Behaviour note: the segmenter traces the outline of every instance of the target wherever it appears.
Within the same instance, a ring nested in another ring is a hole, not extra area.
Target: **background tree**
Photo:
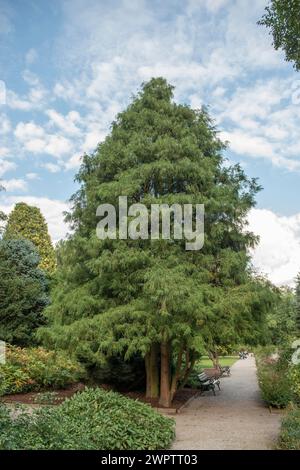
[[[293,62],[295,69],[300,71],[300,0],[271,0],[270,4],[266,8],[266,13],[259,22],[259,24],[264,25],[269,28],[273,38],[273,44],[276,50],[283,49],[287,60]]]
[[[110,133],[93,155],[85,156],[77,178],[82,188],[72,197],[73,209],[68,218],[74,228],[74,235],[60,247],[60,268],[57,273],[52,305],[46,311],[51,326],[40,330],[40,336],[49,347],[58,345],[74,353],[91,368],[115,356],[127,360],[137,356],[144,358],[147,382],[147,395],[152,398],[159,396],[161,405],[169,406],[177,388],[186,378],[203,348],[206,327],[216,315],[212,309],[216,287],[215,270],[223,273],[223,287],[228,287],[240,282],[234,275],[235,267],[243,257],[243,268],[247,263],[247,249],[255,243],[255,237],[245,229],[247,213],[254,204],[255,195],[259,188],[255,180],[249,180],[239,166],[223,165],[222,151],[224,147],[205,109],[193,110],[189,106],[176,104],[173,100],[173,88],[163,78],[156,78],[143,85],[142,89],[125,111],[118,115]],[[128,196],[128,205],[142,201],[149,209],[152,204],[195,204],[204,203],[206,208],[205,245],[201,251],[185,251],[185,240],[97,240],[95,232],[97,223],[96,208],[103,202],[118,206],[119,195]],[[219,289],[220,302],[228,292]]]
[[[300,279],[299,275],[296,288],[296,293],[298,290],[298,296],[291,288],[277,288],[275,291],[276,300],[274,303],[267,316],[268,327],[269,331],[269,343],[278,345],[288,343],[290,342],[291,338],[297,334],[297,311],[300,319],[300,294],[299,283]]]
[[[296,328],[298,335],[300,332],[300,272],[297,276],[296,280],[295,299],[295,318]]]
[[[23,239],[30,240],[37,248],[40,258],[40,268],[49,273],[53,273],[56,267],[56,260],[55,253],[48,230],[46,222],[39,208],[30,206],[23,202],[16,204],[8,218],[4,233],[3,238],[7,240],[18,239]]]
[[[1,236],[3,229],[4,223],[7,217],[6,214],[1,211],[0,212],[0,236]],[[0,192],[5,189],[3,188],[5,187],[1,186],[1,181],[0,183]]]
[[[27,240],[0,240],[0,338],[6,342],[22,346],[27,345],[31,345],[34,340],[35,330],[45,322],[41,312],[48,303],[47,290],[47,285],[45,274],[38,268],[39,258],[37,251],[33,244]]]

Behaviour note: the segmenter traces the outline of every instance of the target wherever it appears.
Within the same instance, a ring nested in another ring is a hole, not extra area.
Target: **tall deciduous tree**
[[[62,245],[59,256],[61,266],[57,274],[57,286],[53,294],[53,304],[46,310],[51,326],[41,330],[40,335],[48,346],[56,344],[75,352],[83,361],[98,364],[106,357],[122,356],[127,360],[137,354],[145,358],[148,397],[158,397],[163,406],[169,405],[179,385],[185,381],[205,341],[205,328],[214,327],[213,320],[217,314],[213,309],[220,276],[224,291],[218,290],[218,296],[230,295],[230,286],[244,283],[244,272],[247,261],[247,248],[255,242],[255,237],[245,229],[247,213],[254,204],[254,197],[259,188],[255,180],[249,180],[239,166],[224,165],[222,154],[224,147],[205,109],[195,110],[173,101],[173,88],[163,78],[156,78],[143,85],[141,90],[126,110],[118,115],[108,136],[92,155],[85,155],[77,179],[82,188],[73,196],[73,210],[68,219],[72,224],[75,232],[71,239]],[[152,204],[205,204],[206,211],[204,248],[200,251],[185,251],[185,240],[119,240],[98,240],[95,231],[97,223],[96,210],[99,203],[110,203],[117,207],[120,194],[128,197],[128,205],[142,201],[149,209]]]
[[[32,206],[30,206],[23,202],[16,204],[8,218],[4,233],[3,238],[7,240],[14,239],[23,239],[30,240],[37,248],[40,258],[40,268],[49,273],[53,273],[56,267],[56,260],[55,253],[48,230],[47,224],[39,208]]]
[[[283,49],[285,53],[287,61],[292,61],[296,70],[300,70],[300,0],[271,0],[270,4],[266,7],[266,12],[262,19],[258,23],[269,28],[273,38],[273,43],[276,50]]]
[[[44,323],[43,310],[48,303],[47,289],[47,282],[44,272],[38,268],[39,258],[37,251],[33,244],[27,240],[0,240],[0,339],[19,346],[31,345],[34,339],[36,329]]]

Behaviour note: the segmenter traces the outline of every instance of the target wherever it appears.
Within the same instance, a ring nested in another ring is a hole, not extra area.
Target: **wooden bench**
[[[216,395],[215,390],[216,385],[220,391],[220,381],[216,378],[207,376],[205,372],[202,372],[202,373],[198,375],[198,378],[200,383],[200,387],[201,391],[206,391],[210,390],[212,391],[214,395]]]

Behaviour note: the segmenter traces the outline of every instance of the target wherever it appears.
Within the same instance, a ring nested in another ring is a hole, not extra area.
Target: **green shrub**
[[[289,412],[283,420],[281,425],[281,429],[279,439],[279,448],[286,450],[300,450],[300,408],[294,408]]]
[[[291,384],[292,391],[294,396],[294,401],[298,404],[300,404],[300,365],[290,365],[288,373]]]
[[[49,388],[62,388],[77,381],[83,375],[83,371],[78,363],[67,357],[65,353],[52,351],[47,351],[42,348],[35,348],[25,349],[9,346],[6,352],[6,364],[0,365],[0,396],[6,394],[23,393],[31,391],[38,391]]]
[[[277,368],[276,363],[266,363],[258,362],[258,380],[261,391],[262,398],[265,400],[268,405],[273,406],[279,408],[283,408],[287,406],[292,400],[293,395],[291,387],[291,383],[287,371],[282,370]]]
[[[164,449],[169,447],[174,437],[174,421],[157,413],[148,405],[124,397],[114,392],[108,392],[101,389],[86,389],[82,393],[78,393],[57,407],[44,407],[30,414],[24,411],[16,416],[14,420],[9,420],[6,412],[0,409],[0,449],[57,449],[130,450],[151,450]]]

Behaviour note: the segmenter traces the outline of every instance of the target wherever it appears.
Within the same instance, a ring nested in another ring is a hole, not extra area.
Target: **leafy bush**
[[[300,365],[292,365],[289,367],[289,371],[288,373],[291,384],[292,391],[294,396],[294,401],[299,404],[300,402]]]
[[[124,397],[114,392],[108,392],[101,389],[86,389],[82,393],[78,393],[60,405],[52,408],[44,407],[30,414],[25,411],[18,413],[14,420],[10,420],[6,411],[0,408],[0,449],[50,449],[137,450],[141,449],[148,450],[164,449],[168,447],[174,438],[174,421],[157,413],[148,405]]]
[[[279,448],[286,450],[300,450],[300,408],[293,408],[286,416],[283,420],[281,425],[281,429],[279,439]]]
[[[288,374],[288,370],[283,370],[282,368],[278,368],[276,362],[268,362],[266,358],[265,360],[257,361],[258,370],[257,375],[262,397],[268,405],[280,408],[284,408],[292,401],[293,395],[291,387],[291,382]]]
[[[0,365],[0,396],[5,394],[22,393],[33,391],[38,391],[49,388],[62,388],[77,381],[84,374],[78,363],[67,357],[65,353],[52,351],[47,351],[42,348],[37,348],[25,349],[9,346],[6,355],[6,364]]]

